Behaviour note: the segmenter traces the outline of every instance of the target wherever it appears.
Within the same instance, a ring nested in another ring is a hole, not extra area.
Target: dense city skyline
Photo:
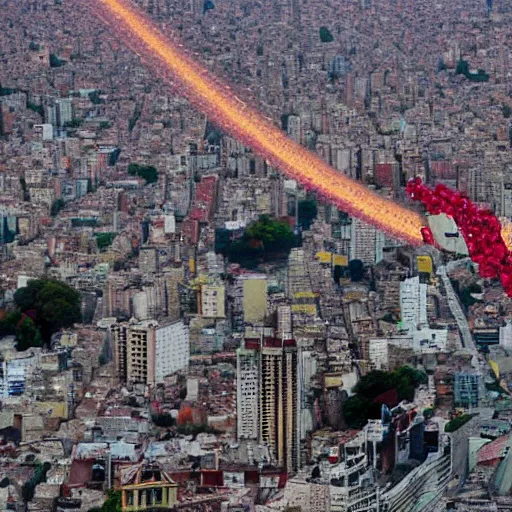
[[[160,510],[195,512],[458,512],[507,510],[511,506],[512,314],[510,254],[512,207],[512,49],[511,8],[505,0],[474,0],[431,3],[425,0],[280,0],[248,2],[244,0],[0,0],[0,379],[0,510],[31,511],[136,512]]]

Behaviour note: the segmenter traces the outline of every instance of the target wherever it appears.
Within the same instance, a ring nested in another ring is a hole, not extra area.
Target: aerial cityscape
[[[512,510],[512,48],[512,4],[504,0],[341,0],[0,0],[0,512],[150,512],[160,510],[191,512],[495,512]]]

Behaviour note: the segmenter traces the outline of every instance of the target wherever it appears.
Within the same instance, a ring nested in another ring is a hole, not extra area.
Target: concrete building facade
[[[297,470],[300,464],[299,445],[299,431],[300,427],[298,409],[298,359],[297,348],[294,341],[289,339],[284,346],[281,340],[273,339],[263,340],[261,352],[260,377],[260,389],[259,440],[268,446],[271,454],[275,459],[277,464],[284,467],[288,473]]]
[[[188,368],[190,350],[189,329],[180,321],[161,326],[155,321],[140,322],[132,321],[127,323],[118,323],[111,327],[114,341],[114,353],[117,376],[123,382],[147,384],[151,385],[163,381],[165,377],[177,371]]]
[[[255,350],[249,350],[241,348],[237,350],[237,438],[258,440],[259,393],[259,351]]]
[[[427,326],[427,285],[420,282],[419,277],[415,276],[400,283],[400,303],[401,317],[404,329],[411,331],[415,330],[420,326]]]

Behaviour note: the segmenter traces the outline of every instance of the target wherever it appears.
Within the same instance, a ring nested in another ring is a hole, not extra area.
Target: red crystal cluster
[[[450,189],[442,184],[438,184],[433,190],[423,184],[421,178],[415,178],[409,181],[406,190],[411,198],[422,202],[430,214],[435,215],[442,213],[453,218],[467,245],[470,258],[479,265],[480,276],[486,278],[494,278],[499,276],[504,289],[508,296],[512,296],[512,254],[508,249],[501,235],[501,226],[499,221],[491,210],[479,208],[472,203],[467,196],[462,193]],[[425,242],[435,246],[435,240],[429,228],[424,228],[422,232]]]

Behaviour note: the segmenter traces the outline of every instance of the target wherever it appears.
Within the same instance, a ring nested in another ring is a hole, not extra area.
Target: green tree
[[[158,172],[156,168],[152,166],[148,166],[135,163],[131,163],[128,167],[128,174],[134,176],[138,176],[145,180],[147,184],[156,183],[158,180]]]
[[[354,388],[354,391],[358,394],[372,400],[379,395],[393,387],[392,373],[378,370],[374,370],[363,376],[359,381]]]
[[[102,91],[96,90],[88,94],[89,98],[92,103],[96,105],[99,104],[104,103],[100,96],[101,92]]]
[[[351,281],[356,282],[361,281],[364,276],[364,265],[362,261],[357,259],[349,261],[349,265],[348,268]]]
[[[489,80],[489,76],[483,69],[479,69],[476,73],[471,73],[469,67],[469,63],[461,58],[457,63],[456,70],[456,74],[461,74],[471,81],[476,82],[486,82]]]
[[[323,26],[321,28],[320,26],[319,34],[321,42],[326,43],[332,42],[334,39],[332,35],[332,34],[327,27]]]
[[[42,105],[37,105],[28,101],[27,104],[27,109],[31,110],[36,113],[37,113],[42,117],[40,118],[44,118],[44,110]]]
[[[51,209],[51,216],[56,217],[60,211],[64,208],[66,204],[64,200],[59,198],[55,200],[52,204]]]
[[[229,233],[224,230],[219,230],[216,239],[216,250],[228,256],[229,261],[237,263],[246,268],[253,269],[264,259],[273,257],[277,254],[288,253],[292,247],[296,245],[297,239],[288,223],[274,219],[266,215],[262,215],[259,220],[250,224],[246,229],[242,237],[237,240],[231,242]]]
[[[64,127],[68,128],[72,128],[72,129],[80,127],[83,123],[83,120],[75,118],[74,117],[71,121],[64,123]]]
[[[227,256],[229,248],[231,237],[231,233],[229,230],[222,228],[217,228],[215,231],[215,252]]]
[[[18,91],[18,89],[13,88],[9,88],[3,87],[0,84],[0,96],[6,96],[17,93]]]
[[[246,269],[255,269],[264,257],[264,250],[262,245],[256,246],[252,245],[247,239],[243,238],[230,244],[228,250],[228,258],[230,262],[238,263]]]
[[[25,317],[17,328],[15,333],[16,335],[17,345],[16,347],[18,351],[24,351],[31,347],[42,347],[42,340],[41,335],[39,330],[31,318]]]
[[[343,413],[346,424],[350,428],[360,428],[365,425],[369,418],[378,418],[380,415],[381,407],[379,403],[374,403],[375,399],[386,392],[395,389],[397,393],[398,401],[406,400],[411,401],[414,397],[415,390],[419,385],[427,382],[427,377],[425,373],[411,366],[405,365],[391,372],[376,370],[370,372],[362,377],[354,388],[355,394],[343,403]]]
[[[259,220],[251,224],[246,228],[245,235],[249,241],[260,241],[265,252],[288,252],[293,246],[295,242],[295,236],[290,226],[285,222],[275,220],[266,215],[262,215]]]
[[[342,406],[344,419],[349,428],[362,428],[366,423],[370,415],[371,401],[359,395],[354,395],[343,402]]]
[[[16,334],[16,329],[18,325],[21,320],[22,314],[20,311],[16,310],[17,311],[11,311],[6,314],[0,322],[0,337],[7,336],[11,336]]]
[[[117,235],[117,233],[113,233],[110,232],[106,233],[95,233],[97,246],[100,251],[102,251],[111,245],[113,241]]]
[[[101,509],[101,512],[122,512],[122,496],[120,491],[108,490],[107,493],[107,498]]]
[[[45,464],[36,463],[36,468],[33,475],[22,487],[22,495],[23,499],[27,502],[32,500],[34,496],[35,490],[38,484],[46,481],[46,476],[52,465],[48,462],[43,463]]]
[[[20,185],[22,189],[23,195],[23,200],[25,201],[29,201],[30,199],[30,193],[29,193],[25,178],[24,177],[20,177],[19,182],[20,180]]]
[[[461,301],[467,308],[474,304],[479,301],[471,295],[475,294],[479,294],[483,292],[481,286],[476,283],[472,283],[466,287],[461,291],[460,296]]]
[[[50,66],[51,68],[55,68],[63,66],[65,63],[65,61],[60,59],[59,59],[57,55],[53,53],[51,53],[49,58]]]
[[[41,318],[50,328],[52,332],[56,332],[63,328],[73,326],[73,324],[81,321],[81,313],[80,308],[62,298],[59,298],[44,304],[40,311]]]
[[[318,211],[316,201],[309,199],[305,199],[298,202],[298,222],[302,229],[307,230],[309,229],[313,221],[317,217]]]
[[[44,288],[45,284],[45,280],[33,279],[28,281],[26,286],[18,289],[14,295],[14,301],[16,305],[20,311],[24,312],[36,309],[36,302],[37,294]]]
[[[173,417],[169,414],[168,413],[165,413],[161,414],[155,414],[151,416],[151,419],[153,423],[157,426],[162,428],[175,426],[176,422]]]
[[[462,74],[466,77],[469,73],[469,64],[466,60],[460,59],[457,63],[456,70],[456,74]]]
[[[63,328],[70,327],[74,324],[81,321],[81,298],[79,293],[71,287],[62,282],[44,279],[40,280],[36,279],[28,282],[27,286],[16,291],[14,295],[14,300],[19,312],[33,312],[32,317],[35,317],[34,322],[39,331],[44,342],[49,343],[52,334]]]
[[[476,416],[473,414],[463,414],[461,415],[456,417],[450,421],[445,425],[445,432],[451,433],[457,430],[470,420],[473,416]]]

